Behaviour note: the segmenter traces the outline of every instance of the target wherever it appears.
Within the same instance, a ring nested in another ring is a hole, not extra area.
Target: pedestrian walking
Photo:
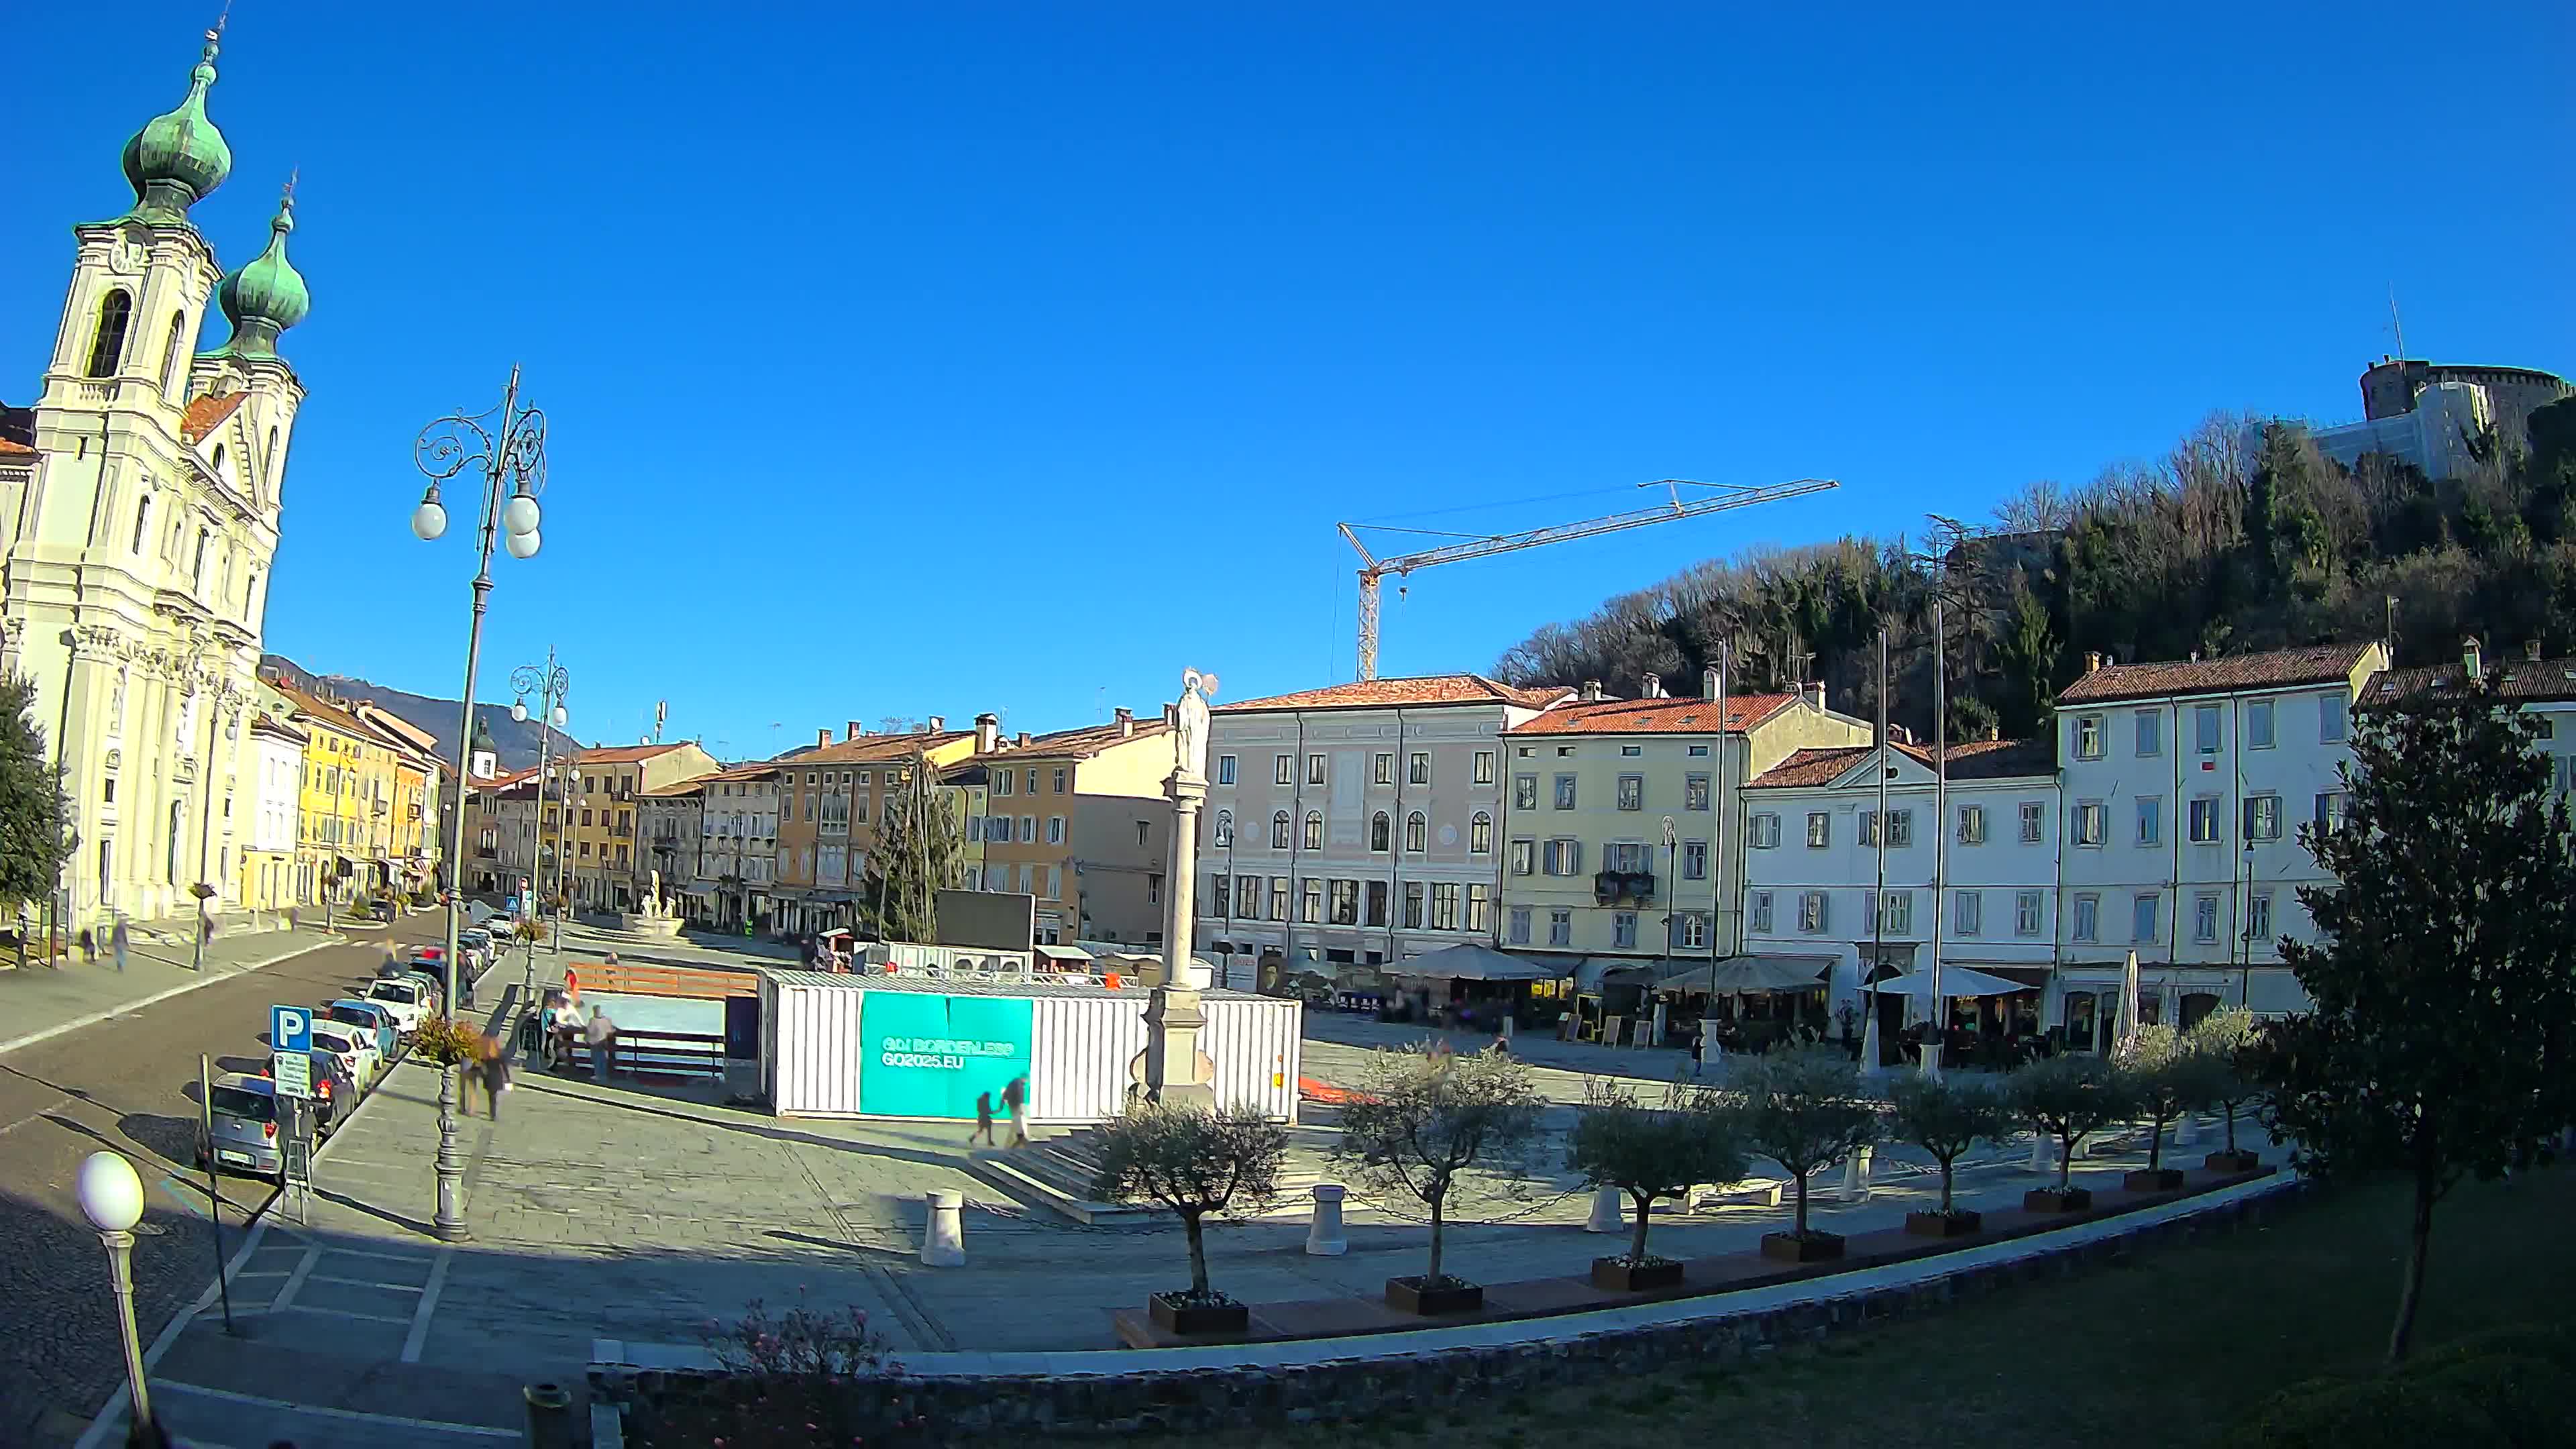
[[[997,1146],[994,1136],[994,1114],[991,1092],[980,1093],[976,1101],[977,1124],[975,1132],[968,1141],[971,1147],[979,1138],[987,1146]]]
[[[604,1008],[594,1007],[586,1029],[586,1036],[590,1047],[595,1080],[602,1084],[608,1083],[617,1032],[616,1026]]]
[[[126,970],[130,944],[128,924],[124,915],[118,914],[110,931],[109,943],[116,970],[121,973]]]
[[[1704,1016],[1697,1022],[1692,1044],[1693,1075],[1696,1079],[1703,1073],[1710,1040],[1710,1020]]]
[[[1008,1147],[1015,1149],[1025,1146],[1030,1142],[1025,1129],[1022,1110],[1026,1100],[1027,1087],[1026,1078],[1015,1078],[1005,1086],[1002,1096],[1003,1107],[1011,1122],[1012,1139]]]
[[[97,960],[97,948],[92,930],[84,926],[77,935],[77,942],[84,964],[95,965]]]
[[[511,1074],[506,1053],[502,1050],[502,1044],[496,1037],[486,1036],[484,1040],[485,1056],[479,1066],[487,1101],[490,1120],[498,1123],[500,1097],[511,1088]]]

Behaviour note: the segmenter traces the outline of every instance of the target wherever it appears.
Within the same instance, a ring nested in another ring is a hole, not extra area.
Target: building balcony
[[[1594,895],[1597,903],[1608,904],[1621,900],[1643,903],[1655,898],[1656,877],[1650,872],[1601,871],[1594,876]]]

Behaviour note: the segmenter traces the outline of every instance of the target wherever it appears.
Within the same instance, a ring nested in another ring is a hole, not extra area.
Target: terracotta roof
[[[1953,782],[2054,774],[2055,768],[2049,741],[1998,741],[1955,742],[1948,747],[1948,778]],[[1749,783],[1751,788],[1816,787],[1829,784],[1876,751],[1872,745],[1801,749]],[[1936,751],[1930,747],[1897,742],[1893,749],[1929,768],[1935,767]]]
[[[1655,733],[1710,733],[1719,730],[1718,702],[1697,697],[1659,698],[1569,703],[1512,728],[1509,733],[1519,735]],[[1743,732],[1796,702],[1798,696],[1787,693],[1729,696],[1723,726],[1727,732]]]
[[[253,726],[254,731],[266,731],[301,741],[308,739],[308,733],[288,722],[281,721],[264,712],[256,713]]]
[[[2372,645],[2344,643],[2206,659],[2102,667],[2073,682],[2057,696],[2060,704],[2122,700],[2320,684],[2345,679]]]
[[[241,407],[248,397],[247,392],[235,392],[221,396],[202,396],[189,403],[182,416],[181,431],[186,441],[193,444],[202,440]]]
[[[680,748],[685,742],[611,747],[594,747],[577,750],[572,757],[574,762],[580,764],[611,764],[640,762]]]
[[[2508,700],[2544,702],[2576,700],[2576,657],[2533,660],[2518,657],[2486,660],[2485,673],[2498,678],[2499,695]],[[2465,673],[2459,663],[2388,671],[2365,692],[2365,700],[2373,704],[2385,704],[2422,690],[2459,690]]]
[[[316,695],[280,681],[270,681],[271,687],[294,704],[299,711],[311,715],[338,732],[358,736],[391,748],[380,732],[368,725],[346,709],[323,699]]]
[[[636,793],[643,798],[665,798],[680,797],[700,792],[712,776],[701,776],[661,786],[641,790]]]
[[[1093,725],[1033,736],[1026,745],[1008,744],[990,754],[968,757],[977,760],[998,760],[1006,765],[1018,760],[1045,758],[1078,759],[1089,758],[1108,748],[1138,739],[1165,734],[1171,728],[1164,719],[1157,717],[1134,721],[1132,734],[1122,734],[1118,723]]]
[[[967,730],[896,734],[866,735],[814,748],[777,764],[780,768],[879,762],[907,758],[930,749],[972,736]]]
[[[5,438],[0,438],[0,457],[11,456],[25,456],[32,457],[37,455],[38,450],[30,446]]]
[[[1221,713],[1295,709],[1331,709],[1500,703],[1543,710],[1565,699],[1575,691],[1557,686],[1517,688],[1471,672],[1354,682],[1226,704],[1216,708]]]

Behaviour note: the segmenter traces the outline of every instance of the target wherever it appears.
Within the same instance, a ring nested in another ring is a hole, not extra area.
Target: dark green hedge
[[[2362,1380],[2320,1379],[2278,1393],[2225,1441],[2229,1449],[2409,1449],[2439,1445],[2503,1446],[2507,1449],[2576,1449],[2576,1333],[2562,1326],[2515,1326],[2470,1336],[2419,1356],[2394,1373]]]

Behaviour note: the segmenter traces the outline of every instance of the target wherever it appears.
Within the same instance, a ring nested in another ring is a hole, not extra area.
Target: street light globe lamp
[[[525,532],[513,532],[506,537],[505,546],[512,557],[523,560],[535,556],[539,551],[541,539],[538,532],[533,530]]]
[[[506,529],[511,534],[535,534],[540,525],[540,510],[536,496],[522,491],[513,496],[505,506],[503,516]]]
[[[525,723],[529,717],[524,698],[514,700],[510,713],[514,723]]]
[[[117,1152],[100,1151],[86,1158],[77,1176],[77,1196],[82,1210],[107,1248],[135,1425],[148,1426],[152,1423],[140,1343],[133,1311],[132,1249],[134,1241],[133,1228],[142,1220],[144,1190],[131,1163]]]
[[[412,530],[421,541],[433,541],[443,536],[446,526],[446,512],[433,485],[416,508],[411,519]]]

